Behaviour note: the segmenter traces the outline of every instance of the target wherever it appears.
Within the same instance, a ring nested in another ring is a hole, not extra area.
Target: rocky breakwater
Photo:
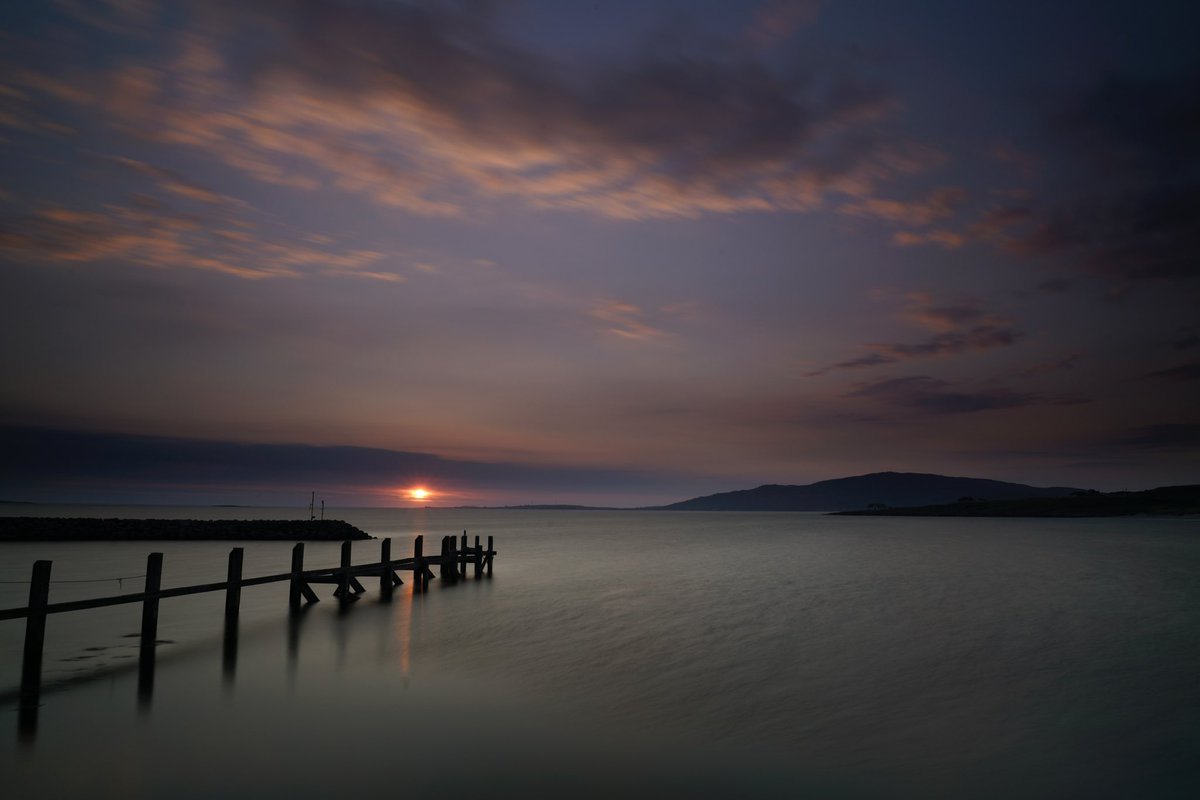
[[[370,535],[345,521],[337,520],[224,520],[16,517],[0,517],[0,541],[56,541],[173,540],[226,540],[333,541],[371,539]]]

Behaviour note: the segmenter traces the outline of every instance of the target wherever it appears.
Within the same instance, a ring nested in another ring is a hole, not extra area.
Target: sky
[[[1111,490],[1200,482],[1200,51],[1193,43],[1200,13],[1191,2],[880,0],[515,0],[440,2],[301,0],[45,0],[0,7],[0,364],[0,499],[51,502],[244,503],[307,505],[310,491],[340,505],[660,504],[711,492],[896,469]]]

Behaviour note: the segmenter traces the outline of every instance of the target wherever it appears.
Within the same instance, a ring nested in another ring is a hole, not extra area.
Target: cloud
[[[958,391],[950,382],[926,376],[911,376],[900,378],[888,379],[861,385],[844,396],[870,400],[882,405],[928,415],[963,414],[1026,406],[1042,402],[1042,398],[1033,394],[1015,392],[1005,389],[994,389],[979,391]]]
[[[907,303],[899,314],[900,319],[933,332],[932,336],[917,342],[891,343],[873,343],[864,346],[873,352],[865,356],[835,363],[827,367],[807,373],[807,377],[815,377],[834,370],[865,368],[915,359],[951,356],[1012,346],[1025,337],[1025,333],[1013,327],[1007,318],[988,313],[977,303],[939,304],[926,292],[914,292],[906,295]]]
[[[1010,237],[1013,229],[1035,220],[1035,213],[1030,207],[1021,205],[1007,205],[990,208],[967,228],[966,235],[974,240],[993,241],[1005,241]]]
[[[524,491],[532,494],[565,490],[584,492],[620,490],[638,492],[667,485],[675,476],[605,468],[476,461],[445,458],[430,453],[347,446],[313,446],[295,443],[266,444],[145,436],[47,428],[0,426],[0,485],[6,493],[47,489],[68,492],[91,486],[99,489],[203,491],[233,494],[269,490],[306,494],[313,487],[360,496],[378,495],[421,480],[446,489],[486,494],[493,491]]]
[[[928,292],[911,292],[905,295],[907,302],[900,314],[901,319],[939,333],[955,331],[967,324],[986,322],[991,324],[1003,322],[1002,318],[986,314],[977,302],[964,302],[956,304],[939,304]]]
[[[1018,166],[1024,181],[1035,182],[1036,188],[1019,192],[1024,202],[989,208],[964,225],[928,231],[898,231],[892,241],[899,246],[937,245],[950,250],[970,244],[985,244],[1026,259],[1054,258],[1054,264],[1108,278],[1116,282],[1182,280],[1200,276],[1200,228],[1195,223],[1200,211],[1200,71],[1194,65],[1162,76],[1107,73],[1071,91],[1048,94],[1038,112],[1048,139],[1038,157],[1007,143],[991,153],[998,160]]]
[[[1055,96],[1045,118],[1064,169],[1045,195],[1064,198],[1029,211],[1021,221],[1028,225],[1013,230],[991,231],[991,238],[1010,252],[1029,257],[1052,255],[1066,259],[1085,271],[1124,281],[1192,279],[1200,275],[1195,254],[1200,247],[1200,168],[1200,72],[1194,67],[1162,76],[1104,75],[1069,94]]]
[[[1154,379],[1160,379],[1179,382],[1200,380],[1200,362],[1194,362],[1147,373],[1144,377]]]
[[[173,171],[138,160],[125,157],[112,157],[111,162],[141,175],[152,178],[163,190],[180,197],[202,203],[214,205],[230,205],[238,207],[247,207],[244,202],[220,193],[192,181]]]
[[[1162,423],[1133,429],[1108,442],[1121,446],[1141,450],[1172,450],[1193,451],[1200,450],[1200,424],[1186,423]]]
[[[173,170],[146,161],[122,156],[99,156],[85,152],[88,168],[100,170],[101,184],[130,188],[128,177],[134,177],[133,193],[118,202],[101,203],[88,208],[38,204],[26,198],[12,197],[12,205],[25,211],[0,217],[0,251],[33,262],[68,264],[99,263],[129,264],[158,269],[184,269],[214,272],[245,279],[295,278],[307,275],[349,276],[394,283],[406,280],[395,272],[370,267],[385,259],[386,253],[365,248],[340,249],[332,238],[311,232],[299,234],[270,214],[263,214],[240,199],[213,190]]]
[[[979,325],[967,329],[946,331],[921,342],[871,345],[884,355],[899,359],[954,355],[967,352],[977,352],[995,348],[1011,346],[1021,339],[1026,334],[1013,328],[994,325]]]
[[[949,250],[956,249],[965,245],[970,241],[970,237],[964,233],[943,228],[924,232],[898,231],[892,236],[892,243],[898,246],[906,247],[930,244],[935,244]]]
[[[1178,350],[1183,350],[1200,347],[1200,325],[1189,325],[1181,328],[1174,339],[1172,339],[1169,343],[1172,348]]]
[[[934,190],[926,196],[905,200],[878,198],[866,198],[839,206],[838,211],[846,215],[872,218],[899,225],[914,227],[925,227],[937,221],[954,215],[958,208],[967,200],[968,194],[962,187],[946,186]]]
[[[1001,142],[994,146],[990,152],[991,157],[1001,162],[1018,168],[1024,176],[1028,177],[1035,173],[1040,164],[1040,159],[1035,155],[1019,148],[1008,142]]]
[[[1095,274],[1126,280],[1172,280],[1192,278],[1200,275],[1194,255],[1200,245],[1200,237],[1192,223],[1200,214],[1200,181],[1192,185],[1147,186],[1131,189],[1122,197],[1109,200],[1097,197],[1082,198],[1072,209],[1054,211],[1039,224],[1024,234],[1010,238],[1004,244],[1005,250],[1025,257],[1060,256]]]
[[[626,219],[813,209],[832,193],[864,198],[891,177],[924,168],[930,155],[887,127],[898,107],[890,91],[831,68],[785,73],[771,69],[736,49],[647,54],[637,59],[573,69],[504,41],[487,15],[471,4],[341,3],[324,0],[294,3],[252,2],[187,4],[189,27],[166,41],[177,50],[173,58],[127,56],[121,63],[58,83],[81,88],[57,98],[109,115],[110,123],[152,140],[200,149],[262,181],[312,190],[324,185],[423,215],[461,214],[471,198],[518,197],[535,206],[582,211]],[[764,18],[801,20],[814,3],[772,5]],[[254,40],[253,55],[238,43]]]
[[[1054,373],[1072,369],[1082,356],[1080,353],[1073,353],[1058,359],[1043,362],[1030,367],[1022,371],[1020,374],[1026,376]]]
[[[744,37],[748,44],[755,49],[769,49],[785,42],[799,29],[815,22],[820,12],[821,0],[769,0],[756,9],[752,22],[745,32]]]
[[[646,321],[647,315],[643,309],[633,304],[614,300],[602,300],[595,303],[590,312],[592,317],[601,323],[605,331],[622,339],[640,342],[660,342],[668,340],[672,336],[664,329],[650,324]]]
[[[1035,287],[1040,291],[1051,294],[1060,294],[1067,291],[1071,288],[1072,284],[1069,280],[1058,278],[1043,280]]]
[[[1127,171],[1153,170],[1157,179],[1167,178],[1192,161],[1200,148],[1200,91],[1200,74],[1194,67],[1163,76],[1133,76],[1128,74],[1110,73],[1099,77],[1055,107],[1050,119],[1064,140],[1092,161],[1107,163],[1104,172],[1107,177],[1123,177]]]
[[[53,0],[54,5],[58,7],[63,13],[79,22],[111,33],[126,34],[135,34],[144,32],[160,11],[158,4],[152,0]]]
[[[872,353],[861,357],[836,363],[824,368],[806,373],[806,377],[815,377],[825,374],[830,371],[840,369],[854,369],[871,367],[898,362],[898,358],[877,353]]]
[[[233,220],[181,213],[148,197],[126,205],[107,205],[97,210],[79,210],[54,206],[0,219],[0,251],[20,258],[51,263],[123,263],[159,269],[190,269],[215,272],[242,279],[293,278],[308,272],[323,270],[332,274],[355,273],[384,257],[384,253],[362,249],[336,252],[293,240],[270,239]]]

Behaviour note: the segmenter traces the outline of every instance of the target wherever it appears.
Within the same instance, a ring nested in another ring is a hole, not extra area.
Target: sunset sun
[[[419,487],[408,490],[409,497],[414,500],[424,500],[429,498],[432,493],[424,487]]]

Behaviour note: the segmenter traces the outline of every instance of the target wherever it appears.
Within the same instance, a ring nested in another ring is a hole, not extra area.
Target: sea
[[[244,589],[236,639],[224,636],[222,592],[162,600],[154,689],[138,693],[139,605],[56,614],[48,620],[43,689],[35,736],[19,737],[17,708],[24,621],[0,621],[0,793],[6,798],[568,797],[572,798],[1200,798],[1200,519],[990,519],[847,517],[814,514],[414,508],[329,510],[328,514],[392,541],[393,557],[409,556],[417,534],[435,554],[443,534],[495,537],[494,575],[412,595],[410,574],[387,602],[371,578],[357,603],[339,604],[329,586],[315,586],[322,601],[289,615],[286,582]],[[290,542],[0,543],[0,609],[25,605],[32,562],[52,559],[51,602],[139,591],[149,551],[164,553],[163,586],[223,581],[230,547],[245,547],[245,577],[288,571]],[[8,506],[0,513],[61,516],[223,518],[307,518],[308,509]],[[307,543],[305,567],[335,566],[338,543]],[[356,541],[354,562],[378,559],[379,541]]]

